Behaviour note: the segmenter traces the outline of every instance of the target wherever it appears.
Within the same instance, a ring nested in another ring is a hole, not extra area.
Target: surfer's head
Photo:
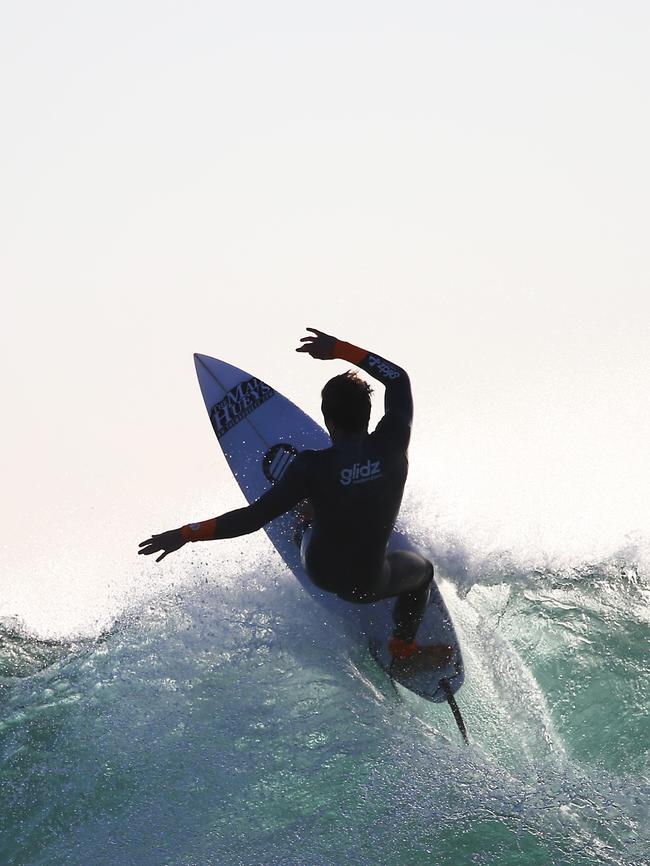
[[[363,433],[367,431],[370,417],[372,388],[352,370],[328,380],[322,391],[322,410],[326,425],[331,434],[333,429],[344,434]]]

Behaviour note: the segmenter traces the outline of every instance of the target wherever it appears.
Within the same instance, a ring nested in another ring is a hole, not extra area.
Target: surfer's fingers
[[[153,537],[142,543],[138,546],[141,548],[137,553],[148,555],[155,553],[163,549],[164,545],[159,541],[157,537]]]
[[[139,552],[150,553],[162,549],[162,545],[159,539],[159,536],[152,536],[152,537],[140,543],[139,547],[143,549]]]
[[[313,328],[308,328],[305,330],[311,331],[314,336],[308,337],[304,339],[311,339],[316,342],[328,342],[330,341],[335,342],[336,338],[333,336],[317,329]]]
[[[313,346],[317,338],[312,336],[308,336],[301,339],[302,345],[295,350],[298,352],[311,352]]]
[[[158,558],[157,556],[156,562],[160,562],[161,560],[165,558],[165,557],[171,551],[164,551]]]
[[[150,537],[150,538],[139,543],[139,547],[141,548],[154,542],[155,536]]]

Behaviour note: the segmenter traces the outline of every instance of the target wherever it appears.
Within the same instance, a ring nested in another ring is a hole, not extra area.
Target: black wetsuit
[[[313,519],[307,549],[302,551],[308,574],[317,586],[353,602],[368,602],[386,596],[404,595],[405,616],[417,627],[433,571],[429,562],[416,554],[404,554],[398,566],[395,553],[387,558],[386,549],[400,507],[408,469],[407,451],[412,423],[413,404],[409,377],[403,369],[379,356],[350,347],[354,352],[356,365],[385,385],[385,413],[374,432],[343,437],[326,450],[301,452],[275,485],[250,506],[217,517],[216,537],[225,538],[253,532],[307,498],[313,507]]]

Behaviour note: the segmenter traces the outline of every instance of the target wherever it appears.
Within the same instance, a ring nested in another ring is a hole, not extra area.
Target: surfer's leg
[[[314,515],[312,506],[310,500],[305,500],[300,503],[296,509],[296,514],[297,520],[293,536],[294,543],[301,551],[301,556],[304,565],[304,555],[302,549],[302,542],[307,530],[311,527]]]
[[[301,535],[299,543],[301,562],[303,569],[308,573],[306,557],[309,544],[311,538],[312,528],[310,524],[303,524],[301,528]]]
[[[433,566],[430,561],[413,552],[398,551],[386,557],[386,562],[391,572],[391,583],[399,588],[393,610],[394,630],[387,647],[393,658],[393,665],[397,665],[402,673],[412,674],[435,667],[440,667],[448,663],[452,655],[452,648],[448,644],[442,643],[419,645],[415,639],[426,610],[430,595],[433,578]]]
[[[386,556],[386,566],[390,571],[386,595],[398,595],[393,610],[394,629],[393,636],[408,643],[414,640],[429,600],[434,569],[431,562],[418,554],[410,551],[397,551]]]

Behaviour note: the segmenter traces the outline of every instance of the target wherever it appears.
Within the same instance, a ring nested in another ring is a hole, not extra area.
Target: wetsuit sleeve
[[[306,460],[304,455],[298,455],[278,482],[253,503],[246,507],[225,513],[210,521],[194,525],[202,527],[209,523],[208,532],[198,537],[200,530],[196,531],[195,538],[188,532],[186,540],[222,539],[236,537],[254,532],[275,518],[285,513],[307,496],[307,485]]]
[[[377,355],[347,343],[337,340],[334,347],[334,356],[355,364],[371,376],[385,384],[385,413],[377,428],[378,433],[393,435],[406,448],[408,444],[413,416],[413,401],[409,376],[403,368]]]

